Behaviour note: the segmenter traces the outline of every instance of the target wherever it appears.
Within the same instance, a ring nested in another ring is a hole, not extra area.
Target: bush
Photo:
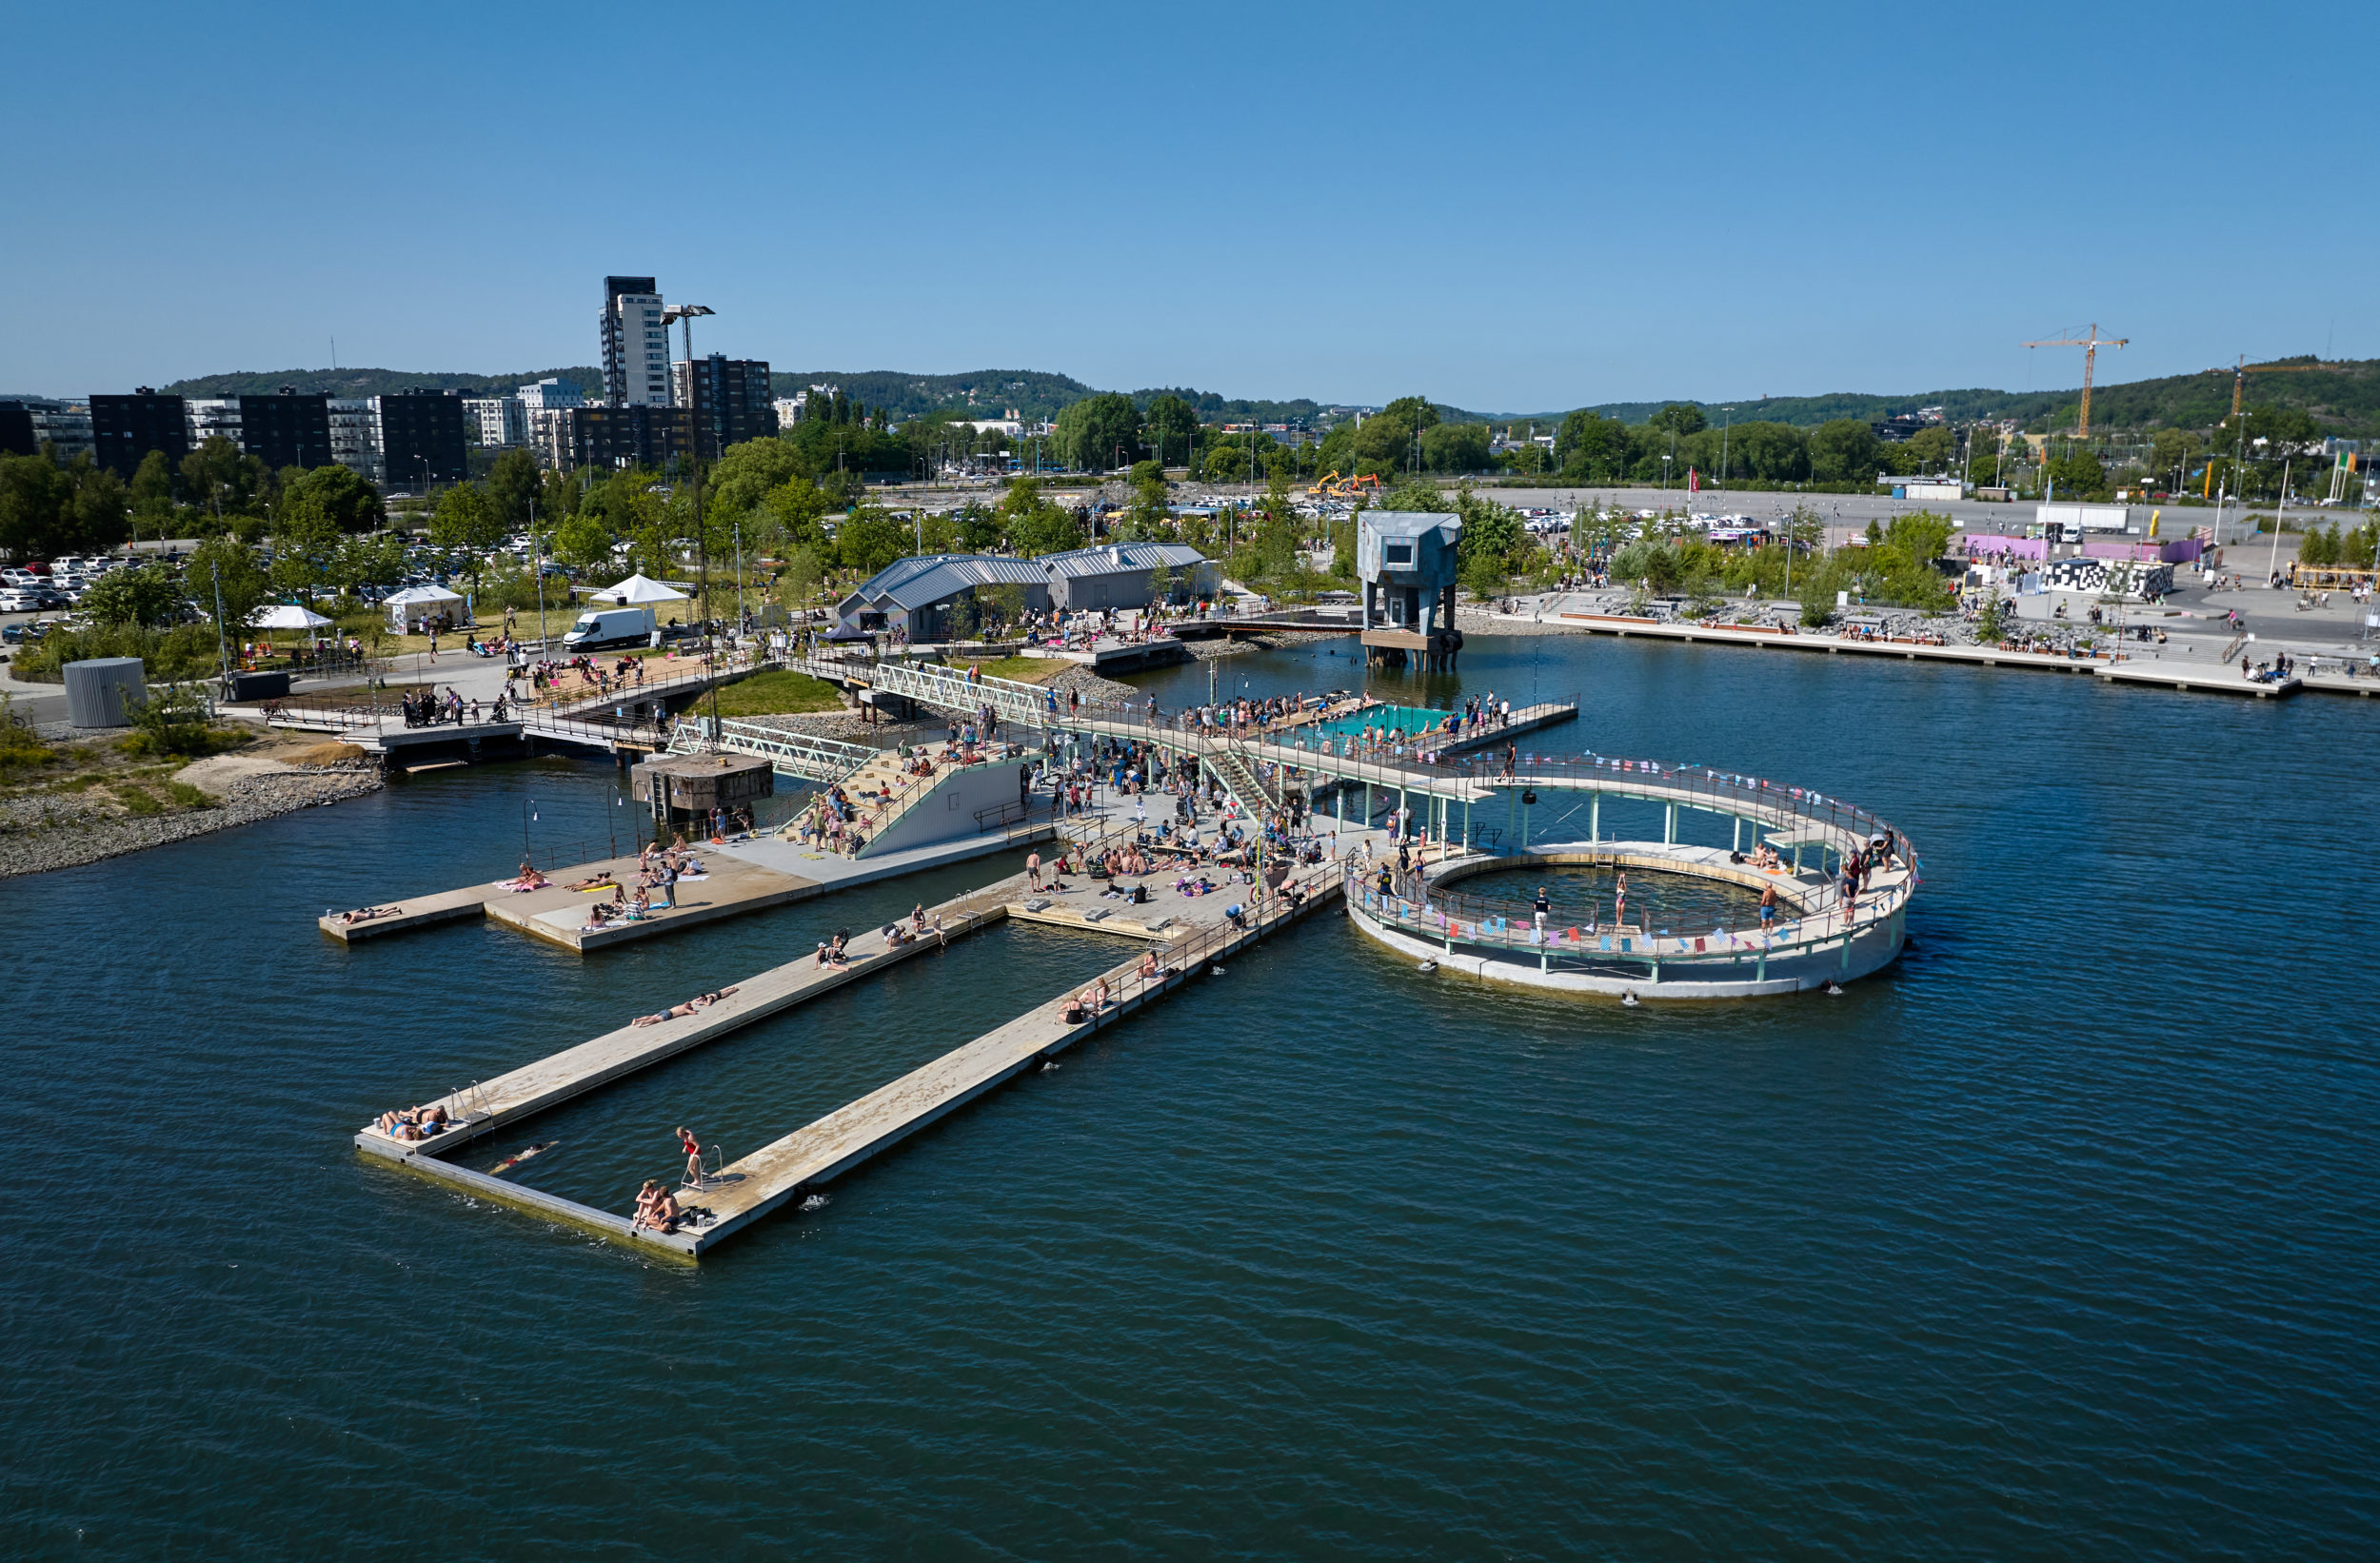
[[[134,730],[119,743],[128,754],[202,757],[236,747],[248,742],[248,734],[210,724],[206,700],[196,689],[181,685],[165,685],[149,690],[148,699],[130,708]]]
[[[184,624],[161,631],[125,623],[53,631],[21,650],[14,664],[16,678],[26,682],[62,683],[65,663],[96,658],[137,657],[143,662],[146,677],[162,681],[179,681],[208,676],[220,670],[221,647],[211,624]]]
[[[55,752],[39,736],[32,723],[14,711],[11,697],[0,695],[0,774],[45,765],[55,758]]]

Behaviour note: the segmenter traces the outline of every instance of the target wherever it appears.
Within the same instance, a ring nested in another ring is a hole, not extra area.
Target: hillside
[[[820,369],[771,373],[775,393],[787,396],[811,384],[829,384],[901,421],[935,411],[957,417],[1000,417],[1012,408],[1028,420],[1043,420],[1097,390],[1071,376],[1042,371],[991,369],[945,375]],[[1713,423],[1764,420],[1809,428],[1838,418],[1875,422],[1920,407],[1940,406],[1952,422],[2013,419],[2033,431],[2073,428],[2080,389],[2073,387],[2022,392],[1966,387],[1894,395],[1852,393],[1696,402]],[[188,396],[269,394],[285,385],[353,398],[420,387],[493,392],[556,375],[598,394],[602,375],[593,367],[576,366],[495,375],[353,368],[240,372],[191,378],[160,388]],[[2304,408],[2330,431],[2349,437],[2380,437],[2380,360],[2322,363],[2309,357],[2284,361],[2304,369],[2250,375],[2246,405]],[[2228,414],[2232,386],[2228,370],[2098,386],[2093,400],[2093,427],[2110,429],[2167,426],[2207,430]],[[1315,419],[1326,406],[1312,400],[1233,399],[1185,386],[1133,390],[1136,405],[1171,393],[1193,403],[1203,421]],[[1552,427],[1572,408],[1494,415],[1442,406],[1441,416],[1455,422],[1529,422]],[[1597,404],[1589,410],[1640,425],[1664,403],[1636,401]]]
[[[214,397],[276,393],[285,384],[302,392],[324,392],[341,398],[368,397],[420,388],[457,389],[468,392],[496,392],[553,376],[577,383],[591,398],[600,394],[602,370],[587,366],[494,375],[407,371],[356,367],[227,373],[191,378],[158,387],[163,392],[189,397]]]
[[[1748,398],[1696,403],[1715,425],[1731,414],[1736,422],[1763,420],[1808,428],[1839,418],[1874,423],[1924,406],[1940,406],[1953,423],[2013,419],[2035,433],[2073,427],[2081,394],[2078,386],[2021,393],[1979,388],[1936,390],[1894,396],[1846,392],[1806,397]],[[2380,434],[2380,360],[2314,363],[2311,355],[2278,362],[2310,366],[2294,372],[2250,374],[2244,405],[2302,408],[2341,435]],[[2093,428],[2210,427],[2229,415],[2233,381],[2229,369],[2094,386]],[[1652,401],[1599,404],[1589,410],[1639,425],[1666,404]],[[1568,410],[1496,416],[1443,409],[1443,414],[1465,421],[1507,422],[1510,417],[1556,422]]]

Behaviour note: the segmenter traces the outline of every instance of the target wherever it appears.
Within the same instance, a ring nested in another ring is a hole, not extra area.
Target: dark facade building
[[[35,431],[32,411],[20,400],[0,401],[0,455],[33,455],[39,453],[39,444]]]
[[[450,484],[463,481],[467,475],[463,399],[457,394],[434,390],[414,390],[379,397],[384,473],[390,488],[414,488],[429,484]],[[324,448],[327,451],[327,426]]]
[[[690,408],[657,406],[585,406],[569,409],[569,466],[610,470],[633,467],[662,470],[690,455],[694,445],[694,413]]]
[[[277,396],[243,395],[238,398],[241,413],[241,442],[244,452],[258,457],[275,470],[293,466],[307,469],[332,465],[327,393],[299,394],[285,386]]]
[[[726,447],[778,431],[769,381],[769,365],[764,361],[732,360],[715,353],[689,365],[683,360],[673,366],[673,388],[678,405],[692,409],[697,442],[703,461],[716,462]]]
[[[177,467],[189,449],[184,397],[162,394],[145,386],[129,395],[95,394],[89,397],[95,461],[129,482],[149,451],[163,451],[169,464]]]

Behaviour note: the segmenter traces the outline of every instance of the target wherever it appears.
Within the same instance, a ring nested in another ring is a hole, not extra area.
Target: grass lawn
[[[982,676],[1000,678],[1021,683],[1042,683],[1078,664],[1057,659],[1009,657],[979,662],[953,661],[949,665],[960,670],[974,666]]]
[[[835,711],[845,709],[839,691],[833,685],[801,673],[784,669],[759,673],[719,688],[716,693],[718,714],[724,718]],[[705,695],[699,708],[706,716],[711,711],[711,697]]]

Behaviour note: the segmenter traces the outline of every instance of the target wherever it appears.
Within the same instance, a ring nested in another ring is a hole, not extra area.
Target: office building
[[[653,277],[605,277],[604,307],[600,319],[605,404],[612,406],[664,406],[671,404],[666,328],[662,320],[663,301]]]
[[[144,386],[131,394],[97,394],[89,398],[89,412],[96,460],[129,481],[151,450],[163,452],[170,465],[177,467],[190,447],[184,397],[161,394]]]
[[[692,409],[698,445],[703,461],[716,461],[726,447],[776,432],[778,423],[769,389],[769,366],[765,361],[732,360],[716,353],[691,363],[682,360],[671,365],[673,405]]]
[[[805,410],[806,391],[788,398],[778,398],[771,404],[779,429],[788,429],[801,421]]]
[[[245,453],[256,456],[275,471],[292,466],[307,470],[333,464],[328,417],[328,397],[321,393],[299,393],[291,386],[283,386],[277,395],[244,395],[237,398],[238,438]]]
[[[424,491],[427,486],[463,481],[467,475],[463,399],[459,394],[426,388],[378,397],[383,467],[390,488]]]
[[[35,436],[32,411],[23,400],[0,400],[0,455],[33,455],[39,452],[39,443]]]
[[[585,406],[569,409],[558,415],[568,420],[567,436],[560,466],[565,470],[587,465],[601,470],[630,468],[664,470],[691,455],[694,444],[693,411],[684,407],[635,405],[624,406]]]
[[[533,384],[520,386],[517,394],[526,413],[566,408],[585,405],[585,396],[578,384],[549,377]]]
[[[327,425],[332,460],[376,485],[383,482],[385,475],[381,443],[378,398],[337,398],[327,401]]]
[[[47,446],[59,464],[67,465],[82,455],[96,455],[91,417],[89,402],[46,398],[25,398],[0,402],[0,454],[37,454]]]
[[[526,439],[526,409],[521,399],[515,396],[464,398],[464,410],[467,427],[473,431],[477,444],[484,447],[499,448],[523,445]]]

